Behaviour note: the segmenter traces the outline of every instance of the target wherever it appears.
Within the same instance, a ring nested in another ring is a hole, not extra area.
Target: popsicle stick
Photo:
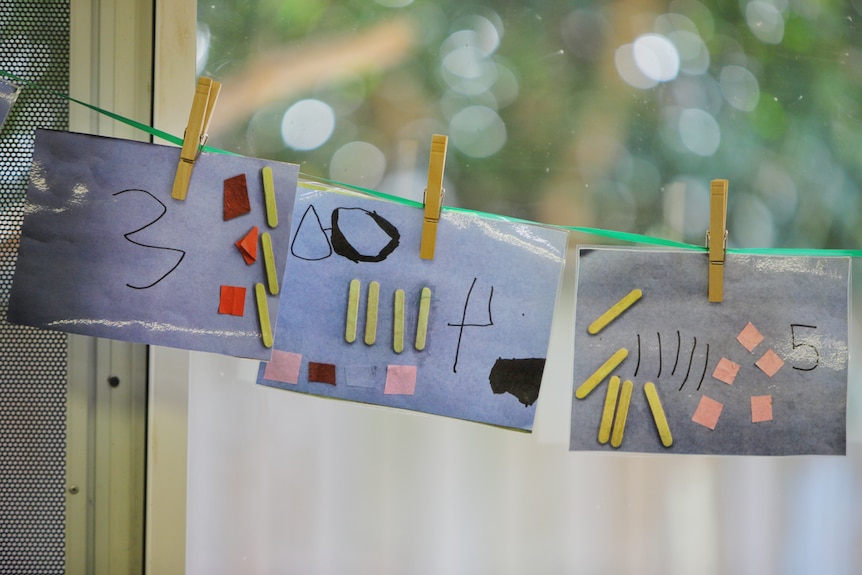
[[[255,293],[262,339],[265,347],[270,348],[273,346],[273,337],[268,308],[266,289],[263,283],[255,283]]]
[[[404,310],[405,294],[402,289],[395,290],[394,307],[393,336],[393,350],[397,353],[402,353],[404,346]]]
[[[666,447],[670,447],[673,441],[670,429],[655,385],[651,382],[647,382],[644,386],[644,391],[654,419],[660,438],[662,445]]]
[[[628,350],[625,348],[620,348],[601,366],[578,387],[575,393],[576,398],[582,399],[588,396],[590,392],[604,380],[628,355]]]
[[[271,237],[267,231],[261,234],[261,241],[267,280],[269,291],[272,295],[277,295],[279,291],[279,285]]]
[[[610,380],[606,395],[605,401],[600,424],[598,436],[599,443],[606,444],[609,440],[618,396],[620,388],[620,378],[617,376],[612,376]]]
[[[635,303],[642,297],[642,291],[635,288],[613,305],[588,326],[588,333],[594,335],[598,333],[605,327]]]
[[[345,331],[345,339],[348,343],[352,343],[356,340],[358,319],[358,311],[361,287],[361,282],[357,279],[352,279],[349,285],[348,302]]]
[[[278,226],[278,217],[273,174],[272,170],[268,165],[262,169],[262,180],[264,193],[266,214],[267,223],[271,229]]]
[[[613,427],[611,439],[611,446],[615,448],[619,448],[623,440],[625,426],[631,398],[633,390],[633,384],[631,380],[625,380],[622,385],[619,401]]]
[[[379,283],[373,280],[369,285],[366,312],[366,324],[364,342],[368,345],[373,345],[376,341],[378,315],[379,297]]]
[[[419,311],[415,344],[416,351],[423,351],[426,345],[427,329],[429,318],[431,298],[431,290],[427,287],[423,287],[420,297]]]

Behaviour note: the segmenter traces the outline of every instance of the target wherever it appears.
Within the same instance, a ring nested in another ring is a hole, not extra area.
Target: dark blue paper
[[[230,155],[200,154],[185,202],[170,198],[180,148],[63,132],[37,131],[31,177],[24,208],[25,215],[8,315],[11,322],[87,335],[267,360],[271,351],[262,344],[253,290],[255,282],[266,282],[262,254],[254,265],[246,265],[234,244],[255,225],[272,235],[278,272],[284,271],[298,166]],[[223,180],[246,173],[252,213],[223,222]],[[267,165],[274,170],[280,225],[272,230],[266,224],[260,170]],[[243,317],[218,314],[220,285],[247,287]],[[269,296],[269,312],[273,325],[277,316],[278,296]]]
[[[531,430],[566,247],[566,234],[558,230],[509,222],[464,213],[444,212],[438,228],[435,258],[431,261],[419,259],[423,210],[393,203],[328,191],[300,190],[294,214],[294,230],[285,278],[275,349],[301,355],[301,366],[295,383],[265,378],[266,364],[261,367],[259,383],[329,397],[414,410],[519,429]],[[375,344],[363,343],[368,286],[372,280],[380,283],[379,322]],[[357,341],[346,342],[345,328],[349,281],[359,279],[362,285]],[[433,291],[426,348],[420,351],[414,345],[421,288],[427,286]],[[416,369],[414,394],[386,394],[386,379],[393,365]],[[393,349],[393,293],[399,288],[405,290],[405,346],[400,354]],[[335,384],[309,381],[309,363],[335,364]]]

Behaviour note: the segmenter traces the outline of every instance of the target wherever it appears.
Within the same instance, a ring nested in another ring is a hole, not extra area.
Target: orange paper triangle
[[[254,226],[243,238],[235,243],[236,246],[239,250],[245,262],[250,265],[256,261],[257,257],[258,235],[258,227]]]

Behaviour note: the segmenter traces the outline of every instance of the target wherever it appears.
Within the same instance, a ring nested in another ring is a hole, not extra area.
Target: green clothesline
[[[442,210],[477,215],[489,218],[524,224],[551,227],[631,243],[706,252],[706,247],[639,234],[589,227],[554,225],[463,208],[444,206]],[[55,91],[1,69],[0,75],[13,81],[45,92],[78,104],[127,125],[178,146],[182,146],[184,139],[142,123],[82,101],[61,92]],[[819,257],[862,257],[862,250],[842,249],[787,249],[765,248],[728,248],[726,252],[751,255],[773,255]],[[413,207],[423,207],[422,203],[389,194],[324,178],[300,173],[306,179],[319,181],[332,185],[350,189],[378,198]],[[232,155],[238,155],[231,152],[203,145],[202,151]]]

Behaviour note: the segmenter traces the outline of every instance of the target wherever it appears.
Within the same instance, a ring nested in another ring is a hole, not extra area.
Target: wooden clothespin
[[[710,194],[710,227],[707,233],[708,254],[709,262],[708,285],[708,298],[710,302],[723,302],[724,267],[727,243],[726,216],[727,208],[728,180],[717,179],[711,181]]]
[[[206,77],[200,77],[198,81],[186,130],[177,170],[173,185],[172,198],[185,201],[194,165],[208,137],[207,131],[221,86],[219,82]]]
[[[437,227],[439,222],[445,191],[442,187],[448,141],[448,136],[434,134],[432,138],[427,185],[424,195],[424,219],[422,231],[420,250],[420,259],[433,260],[435,252]]]

